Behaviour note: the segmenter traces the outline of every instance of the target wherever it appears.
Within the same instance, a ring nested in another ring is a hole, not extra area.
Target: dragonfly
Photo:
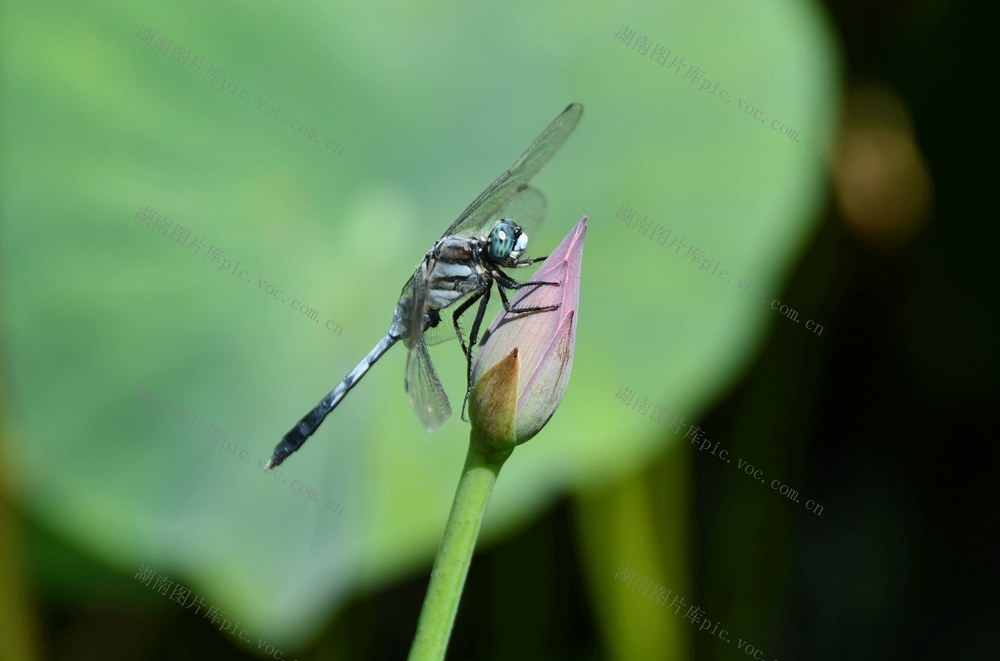
[[[379,359],[400,340],[407,348],[404,386],[416,416],[428,431],[433,431],[452,415],[449,401],[430,358],[428,346],[457,337],[466,358],[466,402],[470,393],[473,351],[494,283],[507,313],[526,314],[550,312],[559,306],[512,306],[506,291],[546,285],[559,286],[553,282],[519,282],[504,272],[503,268],[520,268],[542,261],[545,257],[527,258],[528,229],[538,228],[546,212],[545,196],[528,184],[564,143],[580,120],[584,106],[572,102],[534,140],[522,154],[460,214],[428,252],[403,287],[388,331],[360,363],[287,433],[276,446],[264,469],[276,467],[298,450]],[[459,321],[478,301],[478,307],[466,342]],[[454,306],[450,330],[441,312]]]

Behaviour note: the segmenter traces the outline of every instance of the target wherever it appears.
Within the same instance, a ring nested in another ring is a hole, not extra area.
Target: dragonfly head
[[[501,264],[513,264],[518,260],[527,247],[528,237],[514,221],[508,218],[502,218],[489,234],[486,249],[487,255],[491,261]]]

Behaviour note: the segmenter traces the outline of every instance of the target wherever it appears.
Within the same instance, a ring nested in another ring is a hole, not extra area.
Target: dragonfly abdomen
[[[269,469],[280,465],[288,456],[294,452],[311,436],[326,417],[361,379],[373,365],[399,338],[390,332],[384,337],[355,368],[286,434],[276,447],[265,468]]]

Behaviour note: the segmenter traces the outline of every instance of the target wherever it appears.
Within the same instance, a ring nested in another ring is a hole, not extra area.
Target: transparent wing
[[[453,313],[456,310],[477,292],[474,291],[462,296],[445,309],[451,312],[441,311],[441,319],[438,325],[432,328],[427,328],[424,333],[423,342],[429,346],[434,346],[450,340],[456,340],[457,336],[454,325]],[[466,338],[468,337],[465,327],[466,324],[460,320],[460,325]]]
[[[423,259],[414,273],[404,286],[400,297],[401,301],[408,299],[407,306],[406,332],[403,338],[406,346],[410,348],[421,338],[424,328],[427,286],[427,277],[432,268],[432,258],[429,254]]]
[[[405,388],[417,417],[428,431],[434,431],[451,416],[450,403],[431,362],[426,343],[418,340],[408,352],[405,377]]]
[[[503,173],[471,203],[445,232],[443,236],[477,233],[482,226],[500,214],[519,192],[523,191],[531,179],[548,161],[562,145],[576,126],[582,114],[583,106],[578,103],[572,103],[552,121],[507,170]]]
[[[443,315],[440,324],[433,328],[429,328],[425,331],[423,340],[426,345],[430,346],[434,346],[448,341],[457,339],[457,335],[450,315],[446,319]]]
[[[422,261],[414,273],[404,286],[399,301],[405,301],[406,315],[406,331],[403,338],[408,350],[404,386],[416,415],[427,430],[432,432],[451,416],[450,404],[430,359],[427,347],[422,338],[425,322],[425,315],[427,284],[427,274],[433,269],[433,257],[428,255]]]
[[[536,188],[528,186],[516,195],[510,203],[503,211],[503,217],[508,217],[518,224],[528,236],[528,250],[522,258],[532,254],[532,239],[536,237],[545,217],[547,210],[547,205],[544,195]]]

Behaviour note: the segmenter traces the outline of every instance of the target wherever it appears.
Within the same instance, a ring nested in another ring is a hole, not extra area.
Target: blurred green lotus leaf
[[[627,8],[594,6],[466,7],[276,5],[249,11],[241,5],[145,7],[106,1],[84,11],[44,2],[6,6],[0,30],[0,213],[7,390],[6,456],[23,506],[49,529],[130,576],[144,566],[203,597],[257,638],[279,646],[305,640],[349,596],[427,567],[441,534],[465,451],[468,427],[455,416],[432,436],[422,431],[403,394],[403,350],[390,351],[303,449],[271,475],[259,468],[279,438],[372,347],[387,329],[400,288],[443,229],[570,100],[587,105],[579,128],[535,181],[549,199],[547,225],[530,239],[538,254],[552,248],[584,213],[590,217],[572,385],[541,442],[519,448],[498,484],[484,533],[487,542],[567,491],[613,481],[673,442],[673,418],[693,419],[748,361],[767,323],[789,323],[768,308],[798,250],[813,230],[822,192],[822,147],[833,118],[835,70],[830,34],[813,4],[785,2],[719,8],[691,2]],[[455,342],[431,348],[453,402],[464,390],[464,360]]]

